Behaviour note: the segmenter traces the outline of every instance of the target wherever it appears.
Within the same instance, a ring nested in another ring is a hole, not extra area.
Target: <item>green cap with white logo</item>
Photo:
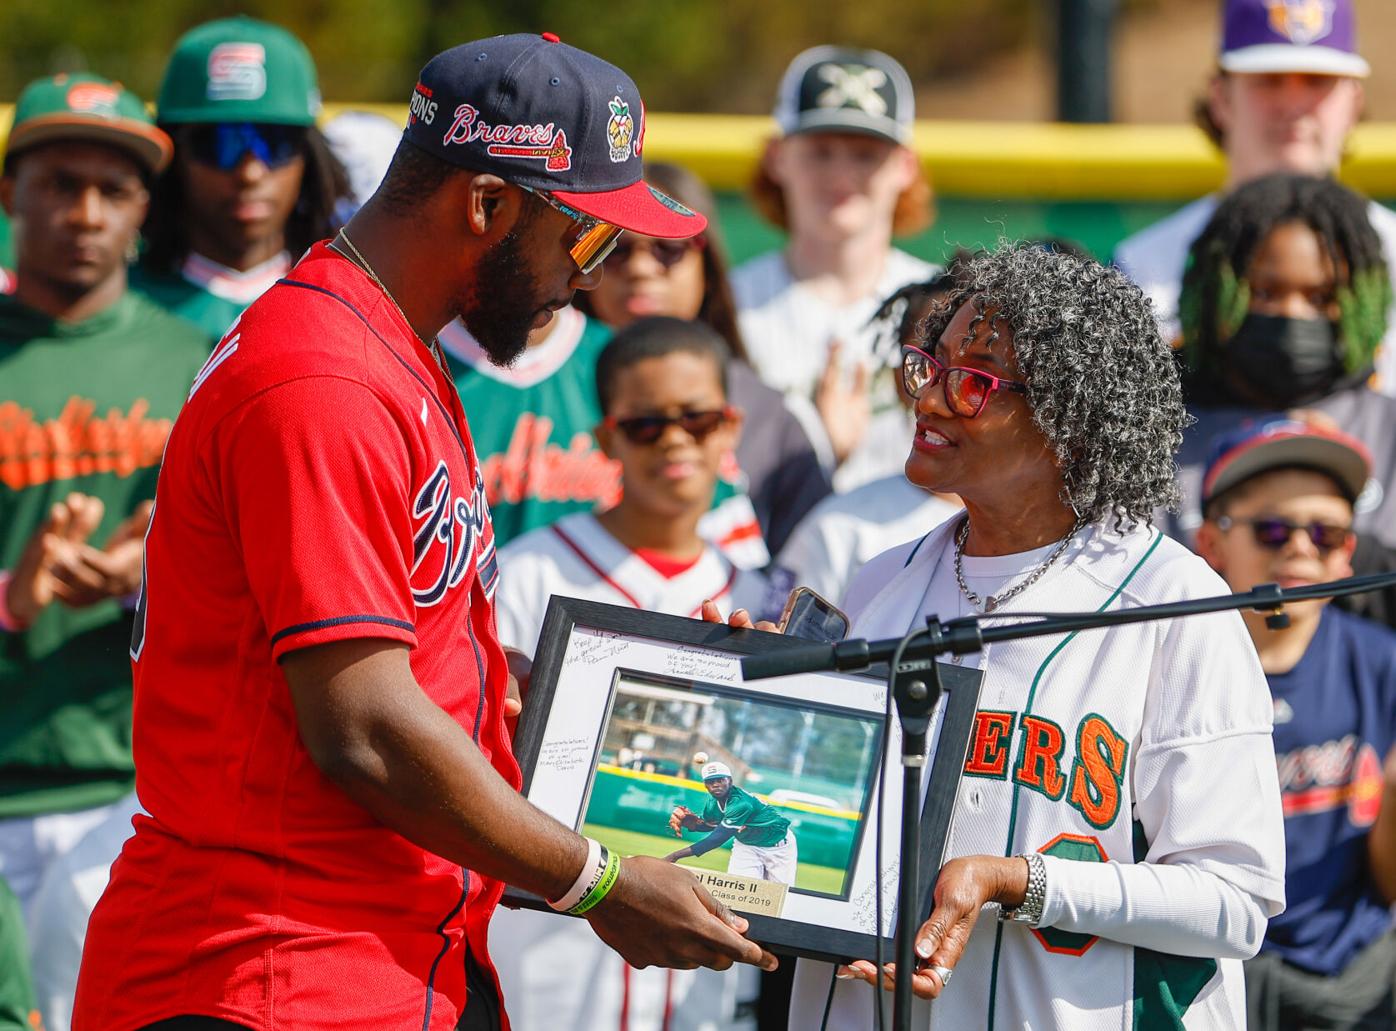
[[[141,99],[119,83],[91,74],[61,74],[31,82],[19,96],[14,108],[14,121],[6,143],[6,159],[26,149],[47,143],[71,141],[105,144],[128,152],[149,171],[158,172],[169,162],[173,146],[168,136],[153,124]]]
[[[187,32],[177,43],[161,85],[157,103],[157,118],[163,124],[253,122],[307,126],[314,125],[321,106],[315,65],[305,45],[286,29],[260,20],[240,16],[205,23]]]

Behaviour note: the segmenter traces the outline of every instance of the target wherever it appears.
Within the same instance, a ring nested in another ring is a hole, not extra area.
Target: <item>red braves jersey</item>
[[[211,1015],[257,1028],[454,1029],[466,995],[466,949],[492,980],[485,929],[502,887],[428,852],[375,821],[317,769],[302,742],[279,658],[292,650],[343,639],[384,638],[409,645],[412,672],[426,694],[471,734],[502,777],[520,783],[501,716],[507,670],[496,632],[492,598],[497,578],[493,531],[463,413],[452,384],[382,292],[355,266],[320,244],[237,321],[203,368],[169,439],[146,551],[146,574],[134,639],[136,788],[149,817],[139,815],[90,923],[73,1027],[121,1031],[182,1013]]]

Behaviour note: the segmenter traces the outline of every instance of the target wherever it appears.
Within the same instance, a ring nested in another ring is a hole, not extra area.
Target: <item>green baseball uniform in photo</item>
[[[80,323],[61,323],[6,297],[0,297],[0,569],[12,570],[51,506],[76,490],[104,502],[105,515],[88,542],[100,548],[141,502],[152,498],[166,436],[212,344],[197,328],[129,292],[109,308]],[[25,631],[0,636],[0,819],[89,808],[115,801],[131,789],[131,725],[130,616],[120,603],[110,599],[82,609],[52,603]]]
[[[19,902],[4,879],[0,877],[0,1031],[34,1031],[42,1027],[30,970],[29,949],[22,910]]]
[[[709,798],[701,818],[705,823],[730,828],[740,828],[734,840],[743,844],[760,848],[767,848],[780,844],[785,838],[790,826],[790,820],[780,814],[776,808],[765,803],[734,785],[729,788],[725,804],[721,806],[715,798]]]

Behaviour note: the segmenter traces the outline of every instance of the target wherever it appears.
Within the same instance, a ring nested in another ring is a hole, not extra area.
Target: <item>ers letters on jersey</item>
[[[1067,741],[1065,730],[1049,718],[1007,711],[982,710],[976,713],[974,730],[964,768],[965,775],[1011,781],[1055,800],[1065,798],[1091,826],[1102,829],[1111,826],[1119,815],[1128,743],[1103,716],[1092,713],[1081,719],[1072,736],[1075,754],[1068,767],[1064,763]]]

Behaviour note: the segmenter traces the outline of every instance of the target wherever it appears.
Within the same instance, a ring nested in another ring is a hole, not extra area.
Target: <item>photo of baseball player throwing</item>
[[[708,762],[702,769],[703,784],[711,797],[700,817],[684,805],[676,806],[669,820],[669,828],[680,838],[687,832],[706,832],[705,838],[663,857],[670,862],[703,855],[729,841],[733,842],[727,869],[729,873],[790,885],[794,885],[798,851],[796,838],[789,820],[774,806],[767,804],[733,784],[732,770],[723,762]]]
[[[625,670],[619,671],[581,821],[581,831],[623,855],[645,855],[691,869],[786,885],[792,892],[846,898],[854,862],[871,811],[873,780],[882,740],[881,720],[859,712],[792,699],[748,695],[732,688],[700,681]]]

